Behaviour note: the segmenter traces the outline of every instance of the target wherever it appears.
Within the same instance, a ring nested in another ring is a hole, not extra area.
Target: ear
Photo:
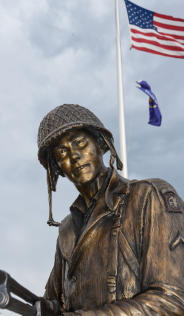
[[[63,177],[65,177],[65,176],[58,164],[55,158],[54,150],[52,147],[50,150],[50,164],[53,175],[53,176],[57,174],[59,177],[59,175]]]
[[[96,144],[97,150],[99,154],[102,158],[103,160],[103,157],[106,151],[105,148],[100,145],[98,141]]]
[[[60,167],[57,162],[56,162],[54,158],[53,157],[53,162],[54,168],[56,171],[60,176],[65,177],[65,175]]]

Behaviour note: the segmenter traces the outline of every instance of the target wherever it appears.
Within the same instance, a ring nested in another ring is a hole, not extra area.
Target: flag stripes
[[[164,24],[159,22],[154,21],[154,25],[167,30],[181,31],[184,32],[184,27],[173,25],[168,24]]]
[[[175,21],[175,23],[180,22],[184,23],[184,19],[178,18],[173,17],[171,16],[160,14],[155,12],[155,14],[154,12],[155,17],[163,19],[166,19],[168,21]]]
[[[184,59],[184,56],[180,53],[182,52],[172,52],[174,53],[170,52],[171,53],[167,54],[165,49],[160,49],[162,48],[156,49],[154,45],[149,45],[149,46],[146,44],[142,43],[138,45],[134,44],[133,43],[132,48],[146,52],[152,53],[160,55],[169,57],[180,58]]]
[[[168,45],[167,44],[165,41],[164,45],[160,43],[155,42],[157,41],[152,41],[145,39],[142,40],[142,38],[133,38],[136,43],[146,43],[151,45],[155,45],[162,48],[164,47],[164,49],[175,51],[179,51],[181,52],[183,51],[183,47],[179,47],[175,48],[174,46]]]
[[[138,29],[131,29],[132,37],[133,37],[135,41],[137,37],[138,38],[147,39],[147,37],[148,35],[150,39],[150,40],[154,40],[154,38],[159,39],[163,44],[175,46],[176,45],[181,45],[181,47],[184,47],[184,40],[180,41],[182,40],[178,41],[177,39],[170,38],[168,34],[167,38],[167,40],[165,36],[159,35],[157,33],[149,32],[146,37],[145,35],[146,34],[142,32],[137,30]]]
[[[139,41],[142,39],[144,43],[144,40],[148,40],[148,43],[150,40],[150,42],[155,40],[157,45],[157,39],[158,41],[158,45],[159,43],[164,45],[164,44],[169,46],[170,45],[175,47],[177,45],[181,47],[182,48],[184,48],[184,40],[180,41],[182,40],[179,41],[168,36],[166,37],[167,36],[158,35],[158,33],[154,32],[148,32],[145,36],[145,33],[144,33],[137,28],[135,29],[132,28],[131,31],[132,35],[132,39],[136,41],[140,40]]]
[[[135,4],[128,0],[125,0],[126,5],[129,19],[129,24],[131,36],[132,44],[133,48],[147,52],[175,58],[184,58],[184,19],[176,18],[166,15],[161,14],[147,10]]]

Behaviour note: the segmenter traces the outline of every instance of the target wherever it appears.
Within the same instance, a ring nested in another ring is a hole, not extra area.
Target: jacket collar
[[[112,174],[106,189],[105,194],[105,203],[109,210],[114,211],[116,208],[118,204],[120,197],[121,194],[128,194],[130,189],[129,188],[130,181],[129,180],[122,177],[118,174],[114,168],[112,170]],[[80,194],[78,197],[71,206],[70,209],[72,212],[72,209],[76,209],[83,214],[85,214],[86,210],[86,205],[84,200],[82,196]]]
[[[112,212],[116,210],[118,204],[122,197],[122,194],[129,194],[129,181],[121,177],[120,177],[113,168],[111,177],[105,192],[99,198],[98,202],[95,207],[89,219],[85,228],[79,238],[71,254],[68,275],[70,278],[74,271],[78,261],[80,260],[81,255],[85,249],[86,245],[90,244],[90,240],[94,238],[95,229],[96,225],[101,222],[101,220],[107,216]],[[77,208],[82,207],[82,209],[80,208],[80,212],[84,212],[83,206],[81,198],[79,198],[74,202],[73,207]]]
[[[122,177],[118,174],[114,168],[113,167],[112,174],[112,175],[105,193],[105,201],[108,208],[112,211],[114,211],[117,207],[117,206],[122,194],[128,194],[130,190],[129,186],[130,182],[129,180]]]
[[[98,202],[84,230],[78,240],[77,233],[78,228],[73,225],[73,221],[70,215],[65,220],[62,224],[60,228],[60,246],[63,254],[65,258],[70,264],[69,274],[71,274],[83,250],[85,244],[84,242],[87,235],[100,220],[111,212],[114,212],[117,207],[120,200],[123,194],[129,194],[129,180],[122,178],[113,168],[111,177],[108,184],[105,193],[100,197]],[[80,194],[71,207],[71,212],[75,210],[79,216],[83,216],[86,210],[86,206],[84,200]],[[70,241],[70,245],[68,242],[68,237]]]

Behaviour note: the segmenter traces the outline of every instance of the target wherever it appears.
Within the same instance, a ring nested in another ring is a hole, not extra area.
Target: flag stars
[[[129,18],[129,22],[130,24],[134,24],[142,28],[150,28],[155,29],[155,27],[153,25],[153,12],[140,7],[126,0],[127,9]]]
[[[163,29],[158,28],[154,25],[156,12],[155,13],[149,10],[147,10],[133,3],[128,0],[124,0],[127,6],[128,17],[132,41],[132,47],[139,50],[170,57],[179,58],[184,58],[184,42],[179,38],[183,38],[182,30],[178,30],[178,25],[173,25],[174,29],[173,35],[171,32],[170,28],[165,28],[165,34]],[[173,17],[165,16],[163,23],[167,24],[166,20],[167,21],[173,20]],[[168,39],[168,29],[170,31]],[[162,36],[158,36],[159,33]],[[175,39],[177,34],[177,40]],[[154,110],[156,109],[154,105]],[[147,39],[147,41],[144,40]]]

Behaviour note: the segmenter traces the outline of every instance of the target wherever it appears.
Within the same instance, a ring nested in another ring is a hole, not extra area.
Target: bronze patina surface
[[[0,271],[0,308],[8,309],[24,316],[96,316],[184,316],[184,203],[170,184],[161,179],[148,179],[140,181],[130,181],[120,176],[114,166],[114,160],[118,170],[123,167],[115,149],[112,135],[92,112],[78,105],[68,105],[64,104],[49,112],[41,122],[38,135],[38,157],[41,163],[46,168],[49,200],[49,225],[59,226],[59,233],[57,241],[54,265],[47,283],[44,297],[38,297],[14,280],[5,271]],[[52,191],[56,191],[56,187],[59,176],[66,176],[75,186],[79,190],[79,195],[70,208],[70,214],[60,223],[54,221],[52,214]],[[105,166],[103,160],[103,154],[110,150],[109,168]]]
[[[171,185],[160,179],[151,179],[139,181],[130,181],[121,177],[114,168],[113,163],[116,158],[117,165],[121,170],[121,164],[115,150],[111,134],[86,108],[81,108],[82,114],[80,119],[80,106],[70,105],[62,105],[51,112],[43,119],[39,133],[39,159],[47,170],[48,176],[48,190],[51,198],[51,191],[56,189],[57,180],[59,175],[66,176],[77,188],[80,194],[70,209],[70,214],[60,224],[54,266],[46,286],[45,298],[49,300],[56,300],[60,305],[61,312],[66,316],[118,315],[127,316],[184,315],[184,203]],[[111,153],[109,169],[103,164],[103,155],[108,149]],[[55,120],[55,115],[58,110],[63,118],[57,120],[57,127]],[[52,220],[52,206],[50,202],[50,215]],[[63,121],[66,115],[67,119]]]

